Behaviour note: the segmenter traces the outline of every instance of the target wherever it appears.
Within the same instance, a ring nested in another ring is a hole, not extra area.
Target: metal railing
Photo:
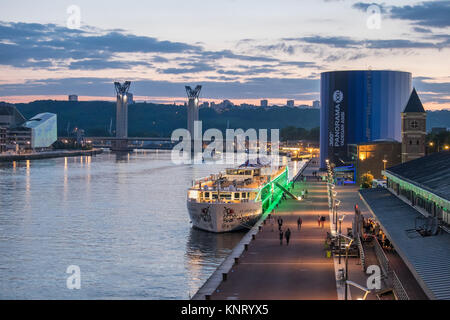
[[[374,243],[375,252],[377,259],[380,264],[381,268],[389,283],[396,295],[399,300],[409,300],[409,297],[395,272],[391,269],[389,261],[385,254],[383,249],[375,237],[372,241],[373,245]]]
[[[364,271],[366,271],[366,261],[364,249],[362,243],[360,236],[356,237],[356,242],[358,246],[360,258],[361,264]]]
[[[410,300],[408,295],[406,292],[406,291],[394,271],[390,271],[392,272],[388,275],[388,278],[391,282],[392,287],[396,294],[398,299],[401,300]]]
[[[372,242],[374,246],[375,252],[377,259],[380,264],[382,270],[385,275],[388,275],[391,270],[390,266],[389,261],[384,252],[384,251],[376,238],[375,237],[372,241]]]

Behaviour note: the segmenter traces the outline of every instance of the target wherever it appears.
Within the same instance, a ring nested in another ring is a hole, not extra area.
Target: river
[[[107,152],[96,156],[51,159],[0,164],[0,299],[189,299],[242,238],[243,233],[213,234],[191,228],[186,206],[186,191],[193,179],[218,172],[228,166],[222,164],[176,165],[170,161],[170,151],[136,151],[129,154],[121,155]],[[66,272],[69,266],[79,266],[81,274],[81,288],[77,290],[68,290],[66,282],[69,276]]]

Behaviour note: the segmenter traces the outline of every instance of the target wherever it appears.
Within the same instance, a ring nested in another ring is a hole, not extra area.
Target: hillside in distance
[[[284,108],[276,107],[264,109],[258,107],[250,108],[232,107],[219,112],[211,108],[200,108],[199,116],[203,123],[203,131],[213,127],[223,131],[228,127],[232,129],[240,128],[245,130],[250,128],[259,129],[280,129],[290,126],[301,127],[309,130],[319,126],[319,110],[304,110],[297,108]],[[86,136],[110,136],[110,126],[115,131],[115,103],[100,101],[79,102],[57,101],[37,101],[26,104],[15,104],[19,111],[28,119],[38,113],[49,112],[57,114],[58,124],[58,136],[65,136],[76,127],[85,130]],[[129,137],[169,137],[174,130],[180,128],[186,128],[187,114],[185,106],[164,105],[148,103],[136,103],[128,105],[129,131]]]
[[[223,131],[228,127],[232,129],[240,128],[245,130],[250,128],[259,129],[281,129],[289,127],[302,128],[309,130],[320,126],[320,111],[316,109],[306,109],[282,107],[271,107],[267,108],[253,107],[233,107],[220,111],[210,108],[200,108],[200,118],[203,122],[203,129],[216,128]],[[84,129],[87,136],[110,136],[110,128],[115,131],[115,103],[102,101],[77,102],[59,101],[37,101],[29,103],[16,105],[18,109],[26,118],[30,118],[38,113],[45,112],[51,112],[58,115],[58,136],[65,136],[76,127]],[[166,105],[149,103],[137,103],[129,105],[129,137],[169,137],[174,130],[180,128],[186,128],[187,115],[185,106]],[[427,112],[427,131],[434,127],[450,127],[450,110],[445,110]]]

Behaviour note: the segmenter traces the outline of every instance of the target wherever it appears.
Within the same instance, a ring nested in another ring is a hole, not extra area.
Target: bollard
[[[264,219],[263,222],[264,226],[266,223],[266,219]]]
[[[227,281],[227,273],[222,273],[223,279],[223,281]]]
[[[234,258],[235,264],[238,264],[239,262],[239,258],[237,257]]]
[[[245,251],[248,251],[248,244],[245,244],[244,247]]]
[[[252,240],[255,240],[256,239],[255,234],[252,234]]]
[[[262,226],[259,226],[258,230],[261,231],[262,231]]]

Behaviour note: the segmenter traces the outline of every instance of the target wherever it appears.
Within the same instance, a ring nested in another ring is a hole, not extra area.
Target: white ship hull
[[[226,203],[200,203],[193,201],[188,201],[187,205],[190,217],[194,227],[204,230],[217,233],[234,231],[242,229],[251,228],[260,217],[262,212],[261,202],[256,202]]]

